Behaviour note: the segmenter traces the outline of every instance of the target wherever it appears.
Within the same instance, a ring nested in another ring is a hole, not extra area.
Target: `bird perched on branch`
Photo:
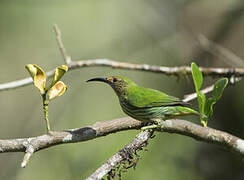
[[[143,122],[152,122],[158,124],[163,120],[175,118],[179,116],[189,115],[193,114],[194,115],[199,115],[198,112],[186,106],[187,103],[183,102],[179,98],[168,95],[160,91],[152,89],[139,86],[131,80],[125,77],[119,76],[114,76],[106,78],[94,78],[87,81],[88,82],[94,81],[98,81],[106,83],[111,86],[117,95],[122,109],[125,113],[133,118]]]

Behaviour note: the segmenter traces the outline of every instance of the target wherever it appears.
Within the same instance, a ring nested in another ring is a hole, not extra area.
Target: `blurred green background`
[[[63,33],[63,41],[69,55],[75,60],[102,58],[108,58],[118,61],[168,66],[189,65],[193,60],[202,66],[225,67],[241,67],[233,63],[208,53],[201,48],[197,41],[198,34],[202,34],[234,52],[240,57],[244,58],[243,41],[244,21],[244,0],[238,0],[163,0],[136,0],[132,1],[126,0],[89,0],[77,1],[55,0],[51,1],[15,0],[0,0],[0,83],[19,79],[29,76],[24,66],[29,63],[38,64],[46,70],[50,70],[64,63],[58,49],[53,31],[53,24],[57,23]],[[103,121],[126,116],[121,110],[116,97],[111,88],[102,84],[86,84],[85,80],[95,77],[105,77],[111,75],[125,75],[141,85],[164,91],[172,95],[180,97],[194,91],[191,79],[174,77],[155,73],[131,71],[101,67],[90,67],[68,72],[62,80],[68,85],[68,91],[61,97],[52,102],[49,107],[50,118],[52,129],[57,130],[80,127],[93,124],[98,121]],[[123,179],[129,180],[136,179],[145,180],[150,179],[192,179],[197,180],[230,179],[239,180],[244,179],[244,166],[240,157],[216,146],[203,143],[181,135],[162,133],[156,133],[156,138],[150,141],[147,152],[141,152],[141,158],[135,171],[131,169],[122,174]],[[26,168],[22,170],[20,166],[24,153],[6,153],[0,155],[0,179],[18,180],[35,179],[58,179],[62,180],[73,179],[84,179],[109,158],[113,154],[134,138],[139,131],[127,131],[110,135],[87,142],[57,146],[43,150],[35,154]],[[41,98],[36,88],[32,85],[22,88],[0,92],[0,139],[36,136],[46,132],[41,103]],[[225,91],[223,97],[215,107],[214,118],[209,122],[209,126],[229,132],[244,139],[244,110],[243,82],[239,82],[234,86],[228,87]],[[217,79],[207,78],[205,86]],[[198,118],[189,117],[186,119],[198,123]]]

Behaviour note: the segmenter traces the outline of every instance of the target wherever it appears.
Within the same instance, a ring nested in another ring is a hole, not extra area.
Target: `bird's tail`
[[[179,106],[178,108],[177,106],[177,110],[180,111],[181,116],[182,115],[191,115],[189,114],[200,116],[200,118],[205,118],[203,119],[207,118],[207,116],[203,114],[202,114],[195,110],[188,107]]]
[[[200,116],[200,118],[206,119],[208,117],[206,115],[199,112],[195,110],[192,111],[194,111],[193,114]]]

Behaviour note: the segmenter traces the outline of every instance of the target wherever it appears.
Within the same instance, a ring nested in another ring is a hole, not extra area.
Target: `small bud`
[[[38,66],[34,64],[28,64],[25,66],[28,71],[30,74],[33,80],[34,84],[39,90],[41,94],[44,94],[45,92],[44,87],[45,89],[46,80],[46,76],[44,71]]]
[[[62,66],[57,67],[54,74],[52,83],[51,84],[50,88],[56,84],[68,70],[68,66],[64,65],[60,65]]]
[[[51,100],[57,97],[62,95],[67,90],[67,86],[61,81],[57,82],[54,86],[52,86],[48,92],[48,99]]]

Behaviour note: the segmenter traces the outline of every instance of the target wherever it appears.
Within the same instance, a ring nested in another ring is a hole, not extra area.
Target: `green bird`
[[[133,118],[143,122],[152,122],[158,124],[164,120],[171,119],[175,118],[179,116],[190,115],[199,115],[199,112],[185,106],[188,104],[179,99],[179,98],[168,95],[160,91],[152,89],[139,86],[134,82],[126,77],[118,76],[113,76],[106,78],[94,78],[87,81],[88,82],[94,81],[98,81],[106,83],[111,86],[117,95],[122,109],[125,113]]]

